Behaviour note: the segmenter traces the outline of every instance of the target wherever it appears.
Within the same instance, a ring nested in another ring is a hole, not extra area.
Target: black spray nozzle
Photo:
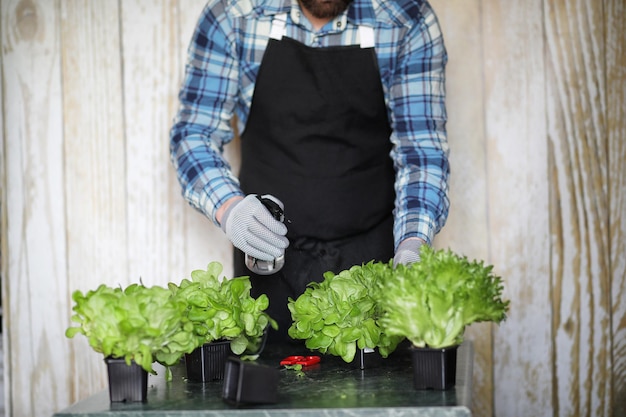
[[[276,220],[283,221],[284,219],[284,212],[280,205],[271,199],[263,197],[257,195],[257,197],[261,202],[269,211]]]

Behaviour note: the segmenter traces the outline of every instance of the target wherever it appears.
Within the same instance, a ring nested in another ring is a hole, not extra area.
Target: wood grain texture
[[[505,296],[512,300],[508,320],[496,329],[494,337],[494,415],[501,417],[525,416],[552,416],[551,361],[550,353],[551,339],[550,327],[546,325],[550,318],[549,222],[548,177],[545,111],[545,68],[543,52],[542,0],[515,2],[503,0],[483,1],[483,45],[485,65],[485,89],[488,204],[490,250],[490,262],[495,265],[495,271],[505,279]]]
[[[477,416],[517,417],[521,416],[618,417],[626,415],[626,192],[626,6],[623,0],[531,0],[519,3],[506,0],[432,0],[443,29],[449,54],[447,85],[452,170],[450,218],[434,245],[451,248],[493,264],[505,281],[505,296],[513,301],[509,317],[500,327],[483,324],[469,327],[467,334],[476,346],[473,413]],[[105,387],[105,371],[101,358],[80,338],[69,340],[63,335],[71,314],[71,291],[92,289],[99,284],[122,285],[142,279],[149,284],[178,280],[215,259],[224,263],[226,276],[231,275],[231,246],[220,230],[183,200],[168,154],[169,129],[176,107],[189,40],[205,0],[1,0],[0,5],[2,52],[3,147],[0,151],[1,267],[8,413],[13,416],[46,416]],[[236,172],[239,166],[238,141],[225,149]]]
[[[63,152],[59,26],[58,9],[53,1],[2,1],[2,41],[3,103],[5,127],[4,133],[8,139],[4,142],[6,158],[3,164],[7,180],[6,187],[8,220],[6,232],[2,237],[7,239],[6,252],[3,252],[3,297],[4,331],[9,333],[4,349],[8,356],[5,369],[9,375],[6,410],[8,414],[15,416],[47,415],[55,408],[66,404],[70,399],[64,386],[69,376],[65,361],[69,345],[63,336],[68,292],[65,276],[66,266],[64,206],[64,178],[63,165],[59,163]]]
[[[65,150],[63,158],[65,164],[68,266],[67,279],[71,291],[95,289],[101,284],[125,286],[136,281],[129,277],[127,191],[126,174],[126,145],[124,129],[122,69],[119,12],[118,3],[106,1],[66,0],[61,3],[62,21],[63,105]],[[101,356],[86,346],[85,338],[77,337],[71,344],[72,399],[76,400],[105,387],[106,370]]]
[[[481,2],[477,0],[458,0],[450,1],[436,0],[431,3],[440,21],[449,58],[446,70],[446,86],[448,117],[447,125],[451,170],[449,195],[451,204],[448,220],[445,226],[435,239],[434,246],[439,247],[448,247],[473,259],[489,259],[489,246],[487,216],[487,185],[485,181],[486,169],[485,126],[483,72],[482,28],[480,23],[482,18]],[[489,323],[469,326],[464,337],[473,341],[475,354],[472,407],[476,417],[493,415],[493,374],[492,327]]]
[[[176,76],[179,69],[177,37],[178,26],[176,8],[176,1],[162,1],[145,0],[121,3],[120,15],[122,39],[124,118],[126,145],[126,181],[128,192],[128,226],[129,272],[131,279],[140,279],[147,285],[164,285],[171,281],[178,281],[185,273],[186,238],[182,232],[185,226],[184,206],[173,200],[174,189],[180,194],[173,167],[169,161],[168,131],[174,112],[174,101],[178,85]]]
[[[6,136],[5,132],[4,112],[0,111],[0,132],[3,132],[0,141],[0,300],[1,306],[7,306],[9,302],[8,293],[8,288],[5,277],[8,277],[8,263],[5,258],[8,254],[8,237],[7,233],[8,225],[8,219],[7,208],[8,204],[7,191],[7,176],[6,163],[7,159],[5,147]],[[5,363],[9,354],[6,349],[10,341],[7,331],[3,327],[3,331],[0,336],[3,349],[1,353],[2,366],[3,374],[0,381],[2,387],[0,394],[2,401],[0,409],[0,414],[6,414],[5,410],[11,408],[11,400],[9,387],[5,382],[11,379],[3,377],[8,373],[5,369],[11,369]],[[4,107],[4,86],[3,79],[0,83],[0,103]],[[0,53],[0,73],[3,72],[4,55]],[[4,32],[0,32],[0,45],[4,45]],[[0,17],[4,16],[4,9],[0,3]],[[3,314],[2,321],[4,321],[6,314]]]
[[[626,35],[626,3],[621,0],[604,0],[604,21],[606,37],[605,47],[606,71],[606,93],[609,191],[609,225],[611,278],[612,314],[612,392],[613,408],[612,413],[606,413],[614,417],[626,416],[626,210]]]
[[[602,3],[582,1],[546,1],[547,78],[548,112],[551,175],[550,179],[552,239],[552,287],[554,354],[553,364],[555,400],[554,404],[555,416],[608,415],[611,401],[611,285],[609,239],[609,189],[606,111],[606,61]]]
[[[8,204],[7,191],[7,178],[5,169],[6,165],[5,142],[5,135],[2,135],[0,150],[0,277],[8,277],[8,266],[5,257],[9,254],[8,247],[8,237],[7,233],[8,225],[8,219],[7,208]],[[11,392],[7,383],[11,379],[6,376],[10,367],[4,364],[11,353],[5,348],[9,345],[10,339],[7,331],[3,327],[3,331],[0,336],[3,349],[1,355],[3,376],[0,382],[2,386],[0,392],[2,403],[0,409],[0,414],[5,415],[7,409],[11,409]],[[8,287],[5,283],[6,279],[1,279],[0,285],[1,291],[0,299],[3,307],[9,305]],[[4,127],[4,114],[0,111],[0,131],[5,132]],[[0,97],[4,97],[4,92],[3,83],[0,81]],[[7,315],[3,312],[2,322],[4,321]],[[0,69],[2,65],[2,61],[0,58]]]

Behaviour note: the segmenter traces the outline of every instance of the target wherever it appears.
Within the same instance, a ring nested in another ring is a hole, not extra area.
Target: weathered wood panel
[[[542,0],[512,2],[505,0],[488,0],[483,2],[483,43],[485,70],[485,87],[487,170],[490,262],[495,265],[495,271],[505,278],[505,295],[512,301],[508,320],[496,329],[494,339],[494,414],[500,417],[533,416],[552,416],[551,333],[548,323],[550,316],[550,259],[548,182],[545,77]]]
[[[126,176],[128,219],[129,278],[138,282],[140,278],[145,285],[162,284],[175,280],[183,273],[185,241],[184,236],[180,231],[184,225],[184,218],[181,204],[170,204],[173,198],[170,194],[175,177],[169,161],[168,143],[166,134],[172,118],[178,69],[176,1],[139,0],[131,2],[122,2],[120,12],[122,40],[124,123],[126,146]],[[176,277],[171,275],[180,268]]]
[[[552,247],[551,277],[552,289],[553,364],[554,414],[562,416],[595,415],[607,415],[610,409],[611,387],[611,284],[609,238],[609,189],[606,111],[606,61],[602,3],[582,1],[546,1],[545,18],[547,53],[546,73],[548,102],[547,115],[549,135],[551,175],[549,179],[551,196],[550,208]]]
[[[4,126],[4,113],[0,111],[0,132],[2,132],[0,146],[0,277],[8,277],[8,271],[4,257],[8,252],[8,245],[6,231],[8,227],[7,222],[7,192],[6,188],[7,181],[5,167],[6,163]],[[6,399],[10,400],[7,373],[3,371],[0,380],[1,387],[0,394],[2,401],[0,405],[0,415],[5,415],[5,409],[7,408]],[[9,345],[8,331],[3,331],[0,337],[3,348],[1,353],[2,369],[9,368],[5,365],[6,361],[6,356],[4,347]],[[2,289],[0,296],[1,304],[5,306],[7,305],[6,291],[0,286]],[[3,80],[0,84],[0,103],[4,104],[4,87]],[[4,55],[0,53],[0,73],[2,73],[4,59]],[[0,45],[4,45],[4,33],[0,31]],[[3,10],[0,4],[0,16],[3,16]],[[3,25],[0,22],[0,29]]]
[[[606,97],[608,153],[609,199],[609,229],[610,247],[609,251],[611,271],[612,321],[612,390],[613,412],[606,414],[615,417],[626,416],[626,217],[626,35],[626,3],[622,0],[605,0],[604,5],[604,22],[606,37],[605,47],[606,71]]]
[[[450,219],[435,243],[493,263],[506,281],[506,294],[513,302],[509,319],[501,327],[472,326],[467,334],[476,344],[474,412],[476,416],[623,416],[626,412],[626,232],[626,89],[626,12],[623,0],[583,1],[432,0],[441,20],[450,56],[447,85],[452,168]],[[93,288],[102,282],[122,285],[142,278],[146,283],[161,283],[182,278],[212,260],[224,262],[226,276],[231,274],[231,248],[221,231],[183,201],[168,155],[168,135],[189,39],[205,0],[54,0],[0,1],[2,40],[3,103],[2,194],[2,281],[10,415],[47,415],[104,387],[102,359],[79,338],[69,341],[63,336],[70,314],[72,290]],[[237,142],[226,151],[237,170],[239,148]]]
[[[459,0],[451,1],[435,0],[431,2],[439,18],[449,56],[446,72],[446,85],[448,116],[447,130],[451,150],[450,157],[451,168],[450,187],[451,206],[447,223],[435,240],[435,247],[448,247],[473,259],[489,259],[489,246],[487,216],[487,182],[480,180],[486,177],[485,118],[484,105],[482,30],[480,23],[482,18],[480,0]],[[466,332],[466,337],[474,342],[475,356],[473,390],[473,409],[476,417],[493,416],[493,361],[491,324],[477,324],[469,327]]]
[[[66,0],[61,3],[62,24],[63,100],[65,151],[62,160],[65,164],[68,267],[66,274],[70,291],[95,289],[101,283],[124,286],[135,280],[129,278],[127,191],[126,176],[126,145],[124,135],[123,92],[119,11],[119,2],[79,0]],[[73,400],[79,399],[105,386],[103,358],[87,347],[85,338],[79,337],[71,342],[70,356]]]
[[[46,416],[50,410],[66,405],[69,400],[66,384],[70,372],[66,362],[69,344],[62,335],[66,321],[68,299],[65,220],[63,159],[60,42],[59,14],[58,3],[47,1],[5,1],[1,3],[2,29],[2,50],[4,140],[5,158],[2,163],[6,181],[7,206],[7,229],[1,238],[7,242],[2,253],[3,281],[3,330],[8,333],[5,346],[5,370],[10,378],[7,382],[6,412],[15,416]]]

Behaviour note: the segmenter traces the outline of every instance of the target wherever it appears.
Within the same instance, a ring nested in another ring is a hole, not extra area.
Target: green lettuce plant
[[[169,367],[178,363],[184,355],[207,343],[217,340],[229,340],[232,351],[236,354],[257,351],[262,340],[263,334],[268,325],[277,328],[277,323],[264,312],[270,304],[266,294],[254,299],[250,294],[251,285],[248,277],[218,279],[223,267],[219,262],[210,262],[206,271],[200,270],[191,272],[191,280],[185,279],[179,284],[169,283],[167,288],[159,286],[146,287],[142,284],[132,284],[125,288],[101,285],[96,289],[85,292],[75,291],[72,296],[74,303],[71,320],[75,325],[67,328],[66,337],[71,338],[78,334],[83,334],[94,351],[101,353],[106,357],[123,358],[129,366],[133,361],[150,373],[156,373],[153,367],[155,361],[167,367],[167,378],[171,378]]]
[[[436,250],[424,244],[421,250],[421,261],[408,266],[398,265],[380,284],[380,304],[384,312],[381,322],[387,334],[406,337],[416,347],[442,348],[457,345],[462,342],[465,328],[472,323],[487,321],[499,323],[505,320],[510,301],[502,300],[503,287],[501,278],[493,273],[493,266],[456,254],[450,250]]]
[[[379,321],[382,312],[378,303],[380,283],[390,272],[389,264],[373,261],[366,264],[354,266],[337,274],[326,272],[322,282],[312,282],[296,300],[288,299],[288,307],[291,313],[293,322],[288,331],[289,336],[294,339],[303,339],[307,348],[341,357],[346,362],[350,362],[354,359],[357,349],[377,348],[381,356],[385,357],[392,353],[403,338],[399,336],[392,336],[384,332]]]
[[[278,324],[265,312],[269,305],[269,298],[264,293],[255,299],[250,295],[251,285],[249,277],[238,277],[230,279],[219,278],[223,268],[219,262],[211,262],[205,270],[196,270],[191,272],[191,279],[183,279],[180,284],[168,283],[169,289],[176,299],[182,301],[186,306],[184,317],[193,326],[193,333],[200,341],[199,346],[215,341],[228,340],[233,353],[237,354],[252,353],[258,351],[266,329],[270,326],[276,329]]]
[[[72,320],[76,325],[67,328],[66,337],[71,338],[78,334],[85,335],[91,348],[107,357],[124,358],[128,365],[133,361],[149,372],[154,374],[153,363],[158,362],[168,367],[177,363],[185,353],[190,353],[198,344],[198,337],[194,334],[192,323],[185,318],[186,304],[173,297],[169,290],[160,286],[147,287],[141,284],[132,284],[123,289],[100,285],[97,289],[85,292],[75,291],[72,296],[74,302]]]

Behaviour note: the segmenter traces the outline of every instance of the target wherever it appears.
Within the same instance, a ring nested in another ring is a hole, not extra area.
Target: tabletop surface
[[[323,355],[319,364],[304,368],[302,372],[280,367],[279,362],[284,356],[317,354],[301,346],[267,346],[256,362],[278,370],[277,401],[273,404],[235,406],[222,399],[223,381],[202,383],[186,381],[184,365],[174,367],[172,381],[165,381],[162,370],[157,376],[149,375],[147,401],[143,403],[110,403],[108,391],[104,390],[57,413],[53,417],[91,417],[116,416],[187,417],[240,415],[245,416],[352,416],[356,414],[366,416],[386,416],[463,417],[470,416],[473,349],[471,342],[466,341],[458,348],[457,359],[456,386],[446,391],[426,390],[416,390],[413,385],[410,353],[402,346],[387,358],[380,358],[377,353],[366,354],[365,370],[354,363],[346,363],[338,357]]]

